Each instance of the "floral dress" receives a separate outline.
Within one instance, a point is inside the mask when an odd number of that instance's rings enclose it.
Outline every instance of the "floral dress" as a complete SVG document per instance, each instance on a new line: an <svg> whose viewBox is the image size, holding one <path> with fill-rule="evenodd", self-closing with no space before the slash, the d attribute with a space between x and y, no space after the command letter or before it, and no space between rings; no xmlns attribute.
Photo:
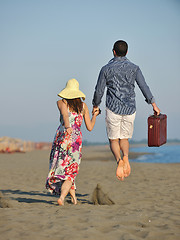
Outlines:
<svg viewBox="0 0 180 240"><path fill-rule="evenodd" d="M52 149L50 155L49 172L46 183L46 188L50 193L59 194L61 193L61 186L64 180L68 180L72 181L72 189L75 189L75 179L78 173L81 160L82 152L81 154L82 146L82 134L80 129L83 119L83 114L81 113L79 114L75 112L70 112L68 109L70 127L71 126L73 130L71 136L67 133L65 128L62 116L60 118L61 123L56 132L52 146Z"/></svg>

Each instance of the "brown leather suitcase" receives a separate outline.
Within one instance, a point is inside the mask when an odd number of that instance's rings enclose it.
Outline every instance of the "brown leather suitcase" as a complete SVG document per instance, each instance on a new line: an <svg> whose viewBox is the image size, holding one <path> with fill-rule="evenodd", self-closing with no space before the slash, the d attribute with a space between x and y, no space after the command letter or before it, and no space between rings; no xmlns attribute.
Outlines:
<svg viewBox="0 0 180 240"><path fill-rule="evenodd" d="M162 114L158 115L152 115L148 117L148 146L151 147L158 147L166 143L167 139L167 116L165 114Z"/></svg>

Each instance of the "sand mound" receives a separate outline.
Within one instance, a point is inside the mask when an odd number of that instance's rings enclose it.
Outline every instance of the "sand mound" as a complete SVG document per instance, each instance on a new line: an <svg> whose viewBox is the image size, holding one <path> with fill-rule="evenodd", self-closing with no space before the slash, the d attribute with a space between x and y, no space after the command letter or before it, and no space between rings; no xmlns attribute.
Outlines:
<svg viewBox="0 0 180 240"><path fill-rule="evenodd" d="M94 205L111 205L115 204L109 197L108 195L103 192L101 187L100 184L97 184L97 185L93 192L92 199Z"/></svg>
<svg viewBox="0 0 180 240"><path fill-rule="evenodd" d="M9 203L8 199L4 198L3 194L2 193L1 191L0 193L0 208L10 208L11 206Z"/></svg>

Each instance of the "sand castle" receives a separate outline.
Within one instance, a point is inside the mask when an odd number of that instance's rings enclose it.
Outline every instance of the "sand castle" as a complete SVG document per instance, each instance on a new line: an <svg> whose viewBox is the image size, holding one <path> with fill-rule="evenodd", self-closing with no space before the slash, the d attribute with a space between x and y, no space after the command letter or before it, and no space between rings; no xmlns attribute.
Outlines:
<svg viewBox="0 0 180 240"><path fill-rule="evenodd" d="M111 200L109 196L102 191L102 186L101 188L100 184L97 184L97 185L93 192L92 199L94 205L111 205L115 204L114 201Z"/></svg>

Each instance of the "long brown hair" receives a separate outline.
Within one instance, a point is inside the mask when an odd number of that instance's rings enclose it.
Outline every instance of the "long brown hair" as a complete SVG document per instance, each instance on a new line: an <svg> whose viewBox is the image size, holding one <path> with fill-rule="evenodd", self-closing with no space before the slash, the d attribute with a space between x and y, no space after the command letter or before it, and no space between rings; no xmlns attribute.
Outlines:
<svg viewBox="0 0 180 240"><path fill-rule="evenodd" d="M68 106L70 110L77 113L81 113L83 109L83 103L81 99L82 98L76 98L74 99L65 99L67 102Z"/></svg>

